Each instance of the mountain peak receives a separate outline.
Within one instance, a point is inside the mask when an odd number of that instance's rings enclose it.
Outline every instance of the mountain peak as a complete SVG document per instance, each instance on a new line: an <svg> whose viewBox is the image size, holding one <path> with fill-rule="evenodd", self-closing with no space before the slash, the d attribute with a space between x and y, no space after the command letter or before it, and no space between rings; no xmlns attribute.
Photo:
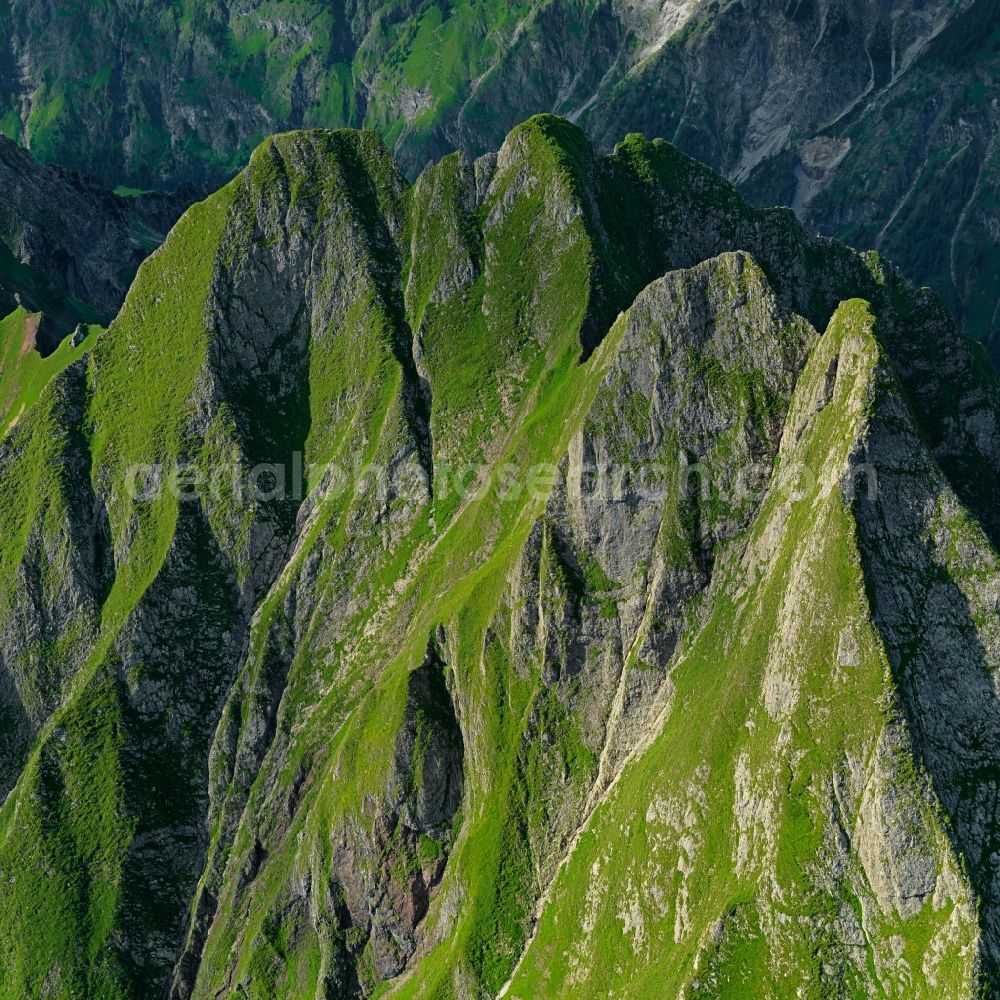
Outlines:
<svg viewBox="0 0 1000 1000"><path fill-rule="evenodd" d="M740 995L749 981L853 992L969 996L996 977L995 849L988 814L994 744L995 495L1000 477L1000 412L995 379L931 293L912 289L887 262L805 233L789 212L752 209L725 180L665 143L632 135L602 157L571 122L542 115L513 130L495 156L446 156L409 185L374 132L304 130L267 139L229 185L191 208L141 269L116 320L44 377L0 442L0 709L7 724L0 752L0 867L10 892L0 912L1 986L11 995L151 996L471 996Z"/></svg>

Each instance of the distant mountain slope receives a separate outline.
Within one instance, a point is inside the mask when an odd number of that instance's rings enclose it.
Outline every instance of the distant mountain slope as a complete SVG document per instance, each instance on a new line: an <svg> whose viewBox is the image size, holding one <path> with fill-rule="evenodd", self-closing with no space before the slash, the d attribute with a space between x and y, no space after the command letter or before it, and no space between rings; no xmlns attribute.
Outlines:
<svg viewBox="0 0 1000 1000"><path fill-rule="evenodd" d="M909 276L938 290L967 330L1000 350L1000 233L997 95L1000 84L1000 7L997 0L890 0L876 5L855 0L663 0L547 0L541 4L492 0L350 0L346 4L249 2L94 3L11 0L0 7L0 130L28 145L40 159L80 168L108 183L160 188L188 180L221 182L242 166L253 147L267 134L300 126L368 126L380 131L408 175L455 148L475 156L497 146L512 125L535 112L554 111L579 121L606 149L630 129L664 137L733 178L757 204L792 204L809 226L857 245L889 252Z"/></svg>
<svg viewBox="0 0 1000 1000"><path fill-rule="evenodd" d="M664 143L632 135L602 158L573 124L545 115L515 128L495 154L445 157L409 185L373 132L293 132L266 141L237 179L190 210L145 263L116 321L45 387L0 442L0 824L0 997L191 998L682 996L974 997L1000 983L997 825L1000 396L994 371L929 292L913 290L885 261L806 234L789 210L754 211L723 178Z"/></svg>
<svg viewBox="0 0 1000 1000"><path fill-rule="evenodd" d="M765 1L751 4L706 3L682 32L622 81L612 79L579 118L603 143L613 141L622 124L665 137L732 177L757 204L791 204L808 226L860 247L884 250L913 279L930 285L944 298L967 331L1000 349L1000 120L995 102L1000 91L1000 2L979 0L957 4L802 2L782 5Z"/></svg>
<svg viewBox="0 0 1000 1000"><path fill-rule="evenodd" d="M115 315L142 260L159 245L178 215L195 196L194 191L168 196L119 197L79 174L56 167L42 165L8 139L0 138L0 317L20 307L40 314L32 344L46 355L79 323L108 322Z"/></svg>

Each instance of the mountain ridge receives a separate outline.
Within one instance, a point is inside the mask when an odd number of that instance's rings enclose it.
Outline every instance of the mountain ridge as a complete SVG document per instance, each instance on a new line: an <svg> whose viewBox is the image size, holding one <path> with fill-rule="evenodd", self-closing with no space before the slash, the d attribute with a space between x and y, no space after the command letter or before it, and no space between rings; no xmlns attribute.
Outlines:
<svg viewBox="0 0 1000 1000"><path fill-rule="evenodd" d="M883 260L804 233L789 210L753 210L725 180L663 142L631 135L603 158L569 122L541 115L514 130L494 157L447 156L409 186L374 133L296 132L265 141L236 180L189 211L141 268L118 318L40 394L1 441L0 686L8 722L0 828L0 870L10 889L0 934L13 959L0 970L0 995L372 995L469 997L608 990L587 972L599 957L615 991L641 997L669 972L692 995L704 974L737 990L739 948L779 990L781 965L846 997L868 983L894 995L971 995L996 977L992 829L985 827L992 742L976 752L975 660L948 658L892 597L897 589L940 601L939 621L992 651L1000 439L996 377L980 347L963 339L932 292L913 289ZM677 871L680 883L635 899L635 873L611 861L594 875L587 831L561 876L557 863L596 802L592 823L674 832L685 856L645 874ZM902 476L917 495L944 496L941 516L916 531ZM691 774L713 808L725 819L686 824ZM837 712L821 708L828 661L847 673ZM889 492L851 492L855 466L873 466ZM802 624L805 578L827 608L811 630ZM899 937L912 977L900 984L885 969ZM647 846L610 833L601 844L643 861ZM839 791L846 846L817 787ZM942 732L925 706L946 697L954 732ZM554 876L552 900L529 944L535 904ZM905 534L879 537L880 517L896 509ZM300 457L299 492L271 488ZM581 918L588 926L568 944L552 926ZM470 491L463 467L489 474L490 489ZM796 916L787 926L762 920L784 905ZM746 720L786 741L755 740ZM736 874L721 886L710 873L728 864ZM621 497L598 472L620 474Z"/></svg>

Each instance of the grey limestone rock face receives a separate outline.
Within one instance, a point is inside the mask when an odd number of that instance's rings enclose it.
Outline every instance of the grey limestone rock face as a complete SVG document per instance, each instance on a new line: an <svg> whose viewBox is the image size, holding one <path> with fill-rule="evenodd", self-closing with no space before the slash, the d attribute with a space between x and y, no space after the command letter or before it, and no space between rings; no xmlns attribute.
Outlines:
<svg viewBox="0 0 1000 1000"><path fill-rule="evenodd" d="M545 558L561 567L565 579L549 598L564 604L549 604L537 641L551 682L567 690L578 684L585 741L601 756L599 785L607 783L655 717L669 693L668 664L686 626L688 603L710 582L714 547L745 530L759 503L759 483L769 475L779 441L786 403L815 333L806 321L782 309L759 266L744 252L721 255L689 270L672 272L645 288L619 322L623 332L592 404L560 467L560 477L547 507L540 543Z"/></svg>
<svg viewBox="0 0 1000 1000"><path fill-rule="evenodd" d="M423 664L409 675L403 721L395 737L393 763L383 804L378 805L372 833L366 837L350 830L336 849L333 866L344 890L352 927L368 936L379 978L387 979L402 973L419 943L417 928L426 914L430 895L442 876L453 837L452 824L463 798L463 750L462 735L446 683L447 666L441 660L442 652L432 638ZM364 944L362 938L355 946L359 954Z"/></svg>

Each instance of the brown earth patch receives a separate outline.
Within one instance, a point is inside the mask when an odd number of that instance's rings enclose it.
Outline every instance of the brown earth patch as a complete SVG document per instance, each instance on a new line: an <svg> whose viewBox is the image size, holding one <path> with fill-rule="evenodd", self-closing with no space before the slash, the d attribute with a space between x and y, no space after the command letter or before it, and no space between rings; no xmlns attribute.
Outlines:
<svg viewBox="0 0 1000 1000"><path fill-rule="evenodd" d="M20 352L21 358L33 349L36 349L36 341L40 318L38 314L27 316L24 323L24 335Z"/></svg>

